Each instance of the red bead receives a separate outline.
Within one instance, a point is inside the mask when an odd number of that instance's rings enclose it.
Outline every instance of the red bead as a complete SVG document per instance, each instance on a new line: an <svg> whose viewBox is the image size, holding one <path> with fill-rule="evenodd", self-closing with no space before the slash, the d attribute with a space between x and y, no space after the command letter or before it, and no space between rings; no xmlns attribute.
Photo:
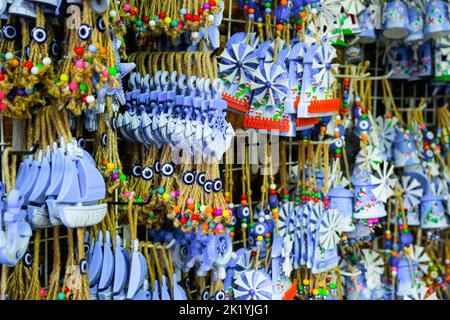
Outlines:
<svg viewBox="0 0 450 320"><path fill-rule="evenodd" d="M198 14L201 15L202 15L204 11L203 8L201 8L198 10Z"/></svg>
<svg viewBox="0 0 450 320"><path fill-rule="evenodd" d="M217 5L215 1L209 1L210 6L212 7Z"/></svg>
<svg viewBox="0 0 450 320"><path fill-rule="evenodd" d="M149 21L149 17L148 16L144 16L143 21L144 23L148 23Z"/></svg>
<svg viewBox="0 0 450 320"><path fill-rule="evenodd" d="M1 73L0 71L0 81L2 81L6 78L5 77L4 73Z"/></svg>
<svg viewBox="0 0 450 320"><path fill-rule="evenodd" d="M83 103L87 104L87 97L85 94L82 98Z"/></svg>
<svg viewBox="0 0 450 320"><path fill-rule="evenodd" d="M283 192L283 194L287 194L290 192L286 189L284 189Z"/></svg>
<svg viewBox="0 0 450 320"><path fill-rule="evenodd" d="M74 49L76 55L80 56L84 54L84 48L82 47L76 47L75 50Z"/></svg>
<svg viewBox="0 0 450 320"><path fill-rule="evenodd" d="M193 18L192 15L193 14L187 13L188 14L184 15L185 20L189 21Z"/></svg>
<svg viewBox="0 0 450 320"><path fill-rule="evenodd" d="M166 17L166 13L164 12L160 12L159 14L159 18L162 19L164 19Z"/></svg>
<svg viewBox="0 0 450 320"><path fill-rule="evenodd" d="M181 221L182 224L186 224L187 222L187 218L186 217L182 217L180 221Z"/></svg>
<svg viewBox="0 0 450 320"><path fill-rule="evenodd" d="M25 61L24 63L24 67L30 69L33 67L33 63L30 61Z"/></svg>
<svg viewBox="0 0 450 320"><path fill-rule="evenodd" d="M301 200L305 201L306 199L307 201L307 196L303 195L301 196Z"/></svg>
<svg viewBox="0 0 450 320"><path fill-rule="evenodd" d="M270 190L270 195L276 195L277 194L276 190Z"/></svg>
<svg viewBox="0 0 450 320"><path fill-rule="evenodd" d="M241 200L247 200L247 195L243 194L241 196Z"/></svg>
<svg viewBox="0 0 450 320"><path fill-rule="evenodd" d="M199 219L198 215L197 214L193 214L195 215L192 215L191 219L194 221L198 221Z"/></svg>
<svg viewBox="0 0 450 320"><path fill-rule="evenodd" d="M201 18L197 15L194 15L192 19L194 22L198 22L200 19Z"/></svg>
<svg viewBox="0 0 450 320"><path fill-rule="evenodd" d="M314 198L314 202L316 203L320 200L318 198Z"/></svg>

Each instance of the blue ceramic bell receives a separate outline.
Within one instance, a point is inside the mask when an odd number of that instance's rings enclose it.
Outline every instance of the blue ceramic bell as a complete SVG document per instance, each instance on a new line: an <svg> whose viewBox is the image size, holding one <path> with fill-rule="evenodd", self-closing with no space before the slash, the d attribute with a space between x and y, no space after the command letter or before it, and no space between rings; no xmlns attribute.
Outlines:
<svg viewBox="0 0 450 320"><path fill-rule="evenodd" d="M329 207L332 209L337 209L342 216L343 221L341 224L341 232L349 232L354 231L355 227L352 220L353 214L353 198L354 196L352 192L342 187L336 187L329 190L328 195L329 201Z"/></svg>
<svg viewBox="0 0 450 320"><path fill-rule="evenodd" d="M358 16L358 18L361 29L361 33L358 35L359 39L359 43L360 42L364 44L372 43L376 41L376 34L374 25L368 9L366 7Z"/></svg>
<svg viewBox="0 0 450 320"><path fill-rule="evenodd" d="M411 266L408 257L403 257L398 261L397 272L397 292L396 292L398 296L403 296L409 294L414 288L414 282L418 282L417 271L418 263L414 260L411 259ZM415 279L414 280L411 274L412 269L414 274Z"/></svg>
<svg viewBox="0 0 450 320"><path fill-rule="evenodd" d="M396 40L402 39L408 36L410 32L409 20L407 7L403 1L399 0L395 0L386 3L384 14L383 34L385 38Z"/></svg>
<svg viewBox="0 0 450 320"><path fill-rule="evenodd" d="M354 187L355 204L354 205L354 219L374 219L384 217L387 215L384 204L376 199L375 195L370 191L374 189L379 185L371 183L371 175L367 171L356 168L351 178L351 182Z"/></svg>
<svg viewBox="0 0 450 320"><path fill-rule="evenodd" d="M399 167L412 166L420 164L417 147L412 134L406 131L402 130L398 130L398 131L394 145L394 163L395 167Z"/></svg>
<svg viewBox="0 0 450 320"><path fill-rule="evenodd" d="M409 21L410 25L410 32L408 36L403 40L407 43L418 41L422 40L424 36L423 30L424 24L423 14L420 10L420 9L415 6L411 6L408 10Z"/></svg>
<svg viewBox="0 0 450 320"><path fill-rule="evenodd" d="M442 37L450 34L450 25L448 8L448 4L446 1L438 0L432 0L427 4L426 9L425 37L429 38L438 39Z"/></svg>
<svg viewBox="0 0 450 320"><path fill-rule="evenodd" d="M421 229L443 229L448 227L447 220L445 214L445 209L443 205L444 197L440 195L434 195L430 193L422 197L421 208L420 206L421 216Z"/></svg>

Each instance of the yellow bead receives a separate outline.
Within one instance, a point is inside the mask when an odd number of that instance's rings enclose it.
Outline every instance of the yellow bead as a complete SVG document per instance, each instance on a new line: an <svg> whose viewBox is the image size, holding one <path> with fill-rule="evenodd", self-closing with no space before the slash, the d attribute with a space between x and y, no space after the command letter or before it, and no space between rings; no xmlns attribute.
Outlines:
<svg viewBox="0 0 450 320"><path fill-rule="evenodd" d="M229 197L230 195L230 193L229 192L225 192L225 197Z"/></svg>
<svg viewBox="0 0 450 320"><path fill-rule="evenodd" d="M225 218L229 216L229 211L227 210L223 210L222 212L222 216L225 217Z"/></svg>
<svg viewBox="0 0 450 320"><path fill-rule="evenodd" d="M323 287L324 285L324 284L321 280L318 284L319 287Z"/></svg>
<svg viewBox="0 0 450 320"><path fill-rule="evenodd" d="M115 169L115 164L111 162L110 161L107 165L107 169L111 171Z"/></svg>
<svg viewBox="0 0 450 320"><path fill-rule="evenodd" d="M272 213L278 213L278 208L274 208L273 210L272 208Z"/></svg>
<svg viewBox="0 0 450 320"><path fill-rule="evenodd" d="M169 25L172 21L173 20L169 17L166 17L164 20L165 24Z"/></svg>
<svg viewBox="0 0 450 320"><path fill-rule="evenodd" d="M309 286L310 282L308 279L304 279L303 281L303 285L307 286L308 284Z"/></svg>
<svg viewBox="0 0 450 320"><path fill-rule="evenodd" d="M164 193L163 195L163 199L166 200L170 199L170 195L168 193Z"/></svg>
<svg viewBox="0 0 450 320"><path fill-rule="evenodd" d="M259 235L258 237L257 235L257 240L259 241L263 241L264 237L263 239L263 236Z"/></svg>
<svg viewBox="0 0 450 320"><path fill-rule="evenodd" d="M63 73L62 75L61 73L60 80L64 82L65 82L69 80L69 76L68 75Z"/></svg>
<svg viewBox="0 0 450 320"><path fill-rule="evenodd" d="M314 295L318 295L319 293L318 289L314 289L313 292Z"/></svg>
<svg viewBox="0 0 450 320"><path fill-rule="evenodd" d="M257 26L258 28L262 28L263 26L263 24L262 23L258 23Z"/></svg>

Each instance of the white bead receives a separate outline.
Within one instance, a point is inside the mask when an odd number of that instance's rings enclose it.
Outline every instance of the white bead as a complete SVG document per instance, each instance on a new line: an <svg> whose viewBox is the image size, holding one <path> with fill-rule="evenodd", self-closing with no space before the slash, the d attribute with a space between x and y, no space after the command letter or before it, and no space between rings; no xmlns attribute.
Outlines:
<svg viewBox="0 0 450 320"><path fill-rule="evenodd" d="M197 32L192 32L191 35L192 40L193 39L197 39L199 35L199 33Z"/></svg>
<svg viewBox="0 0 450 320"><path fill-rule="evenodd" d="M69 86L68 85L64 87L60 90L63 92L65 92L69 91Z"/></svg>
<svg viewBox="0 0 450 320"><path fill-rule="evenodd" d="M86 102L89 104L93 103L95 101L95 97L92 95L90 95L86 97Z"/></svg>
<svg viewBox="0 0 450 320"><path fill-rule="evenodd" d="M228 206L229 209L233 209L234 208L234 204L233 203L229 203Z"/></svg>
<svg viewBox="0 0 450 320"><path fill-rule="evenodd" d="M336 129L333 131L338 132L340 131L339 128L334 128Z"/></svg>
<svg viewBox="0 0 450 320"><path fill-rule="evenodd" d="M312 8L311 10L311 14L313 14L313 15L318 13L318 10L316 8Z"/></svg>
<svg viewBox="0 0 450 320"><path fill-rule="evenodd" d="M276 184L270 184L270 188L271 190L275 190L276 188Z"/></svg>
<svg viewBox="0 0 450 320"><path fill-rule="evenodd" d="M39 68L35 66L31 68L31 73L34 75L38 75L39 73Z"/></svg>
<svg viewBox="0 0 450 320"><path fill-rule="evenodd" d="M203 212L206 210L206 206L205 205L201 205L200 207L200 211Z"/></svg>
<svg viewBox="0 0 450 320"><path fill-rule="evenodd" d="M339 115L337 115L336 118L337 120L341 120L341 116Z"/></svg>
<svg viewBox="0 0 450 320"><path fill-rule="evenodd" d="M156 23L154 20L150 20L149 22L149 26L152 27L153 27L157 24Z"/></svg>
<svg viewBox="0 0 450 320"><path fill-rule="evenodd" d="M10 52L9 52L5 54L5 58L6 60L10 60L14 58L14 54Z"/></svg>
<svg viewBox="0 0 450 320"><path fill-rule="evenodd" d="M265 220L270 220L271 219L270 215L265 215Z"/></svg>
<svg viewBox="0 0 450 320"><path fill-rule="evenodd" d="M117 15L116 11L112 10L109 12L110 17L115 17Z"/></svg>
<svg viewBox="0 0 450 320"><path fill-rule="evenodd" d="M263 223L265 221L264 217L259 217L258 220L259 222Z"/></svg>
<svg viewBox="0 0 450 320"><path fill-rule="evenodd" d="M215 21L213 20L215 19L213 15L209 15L208 17L208 21L211 22Z"/></svg>
<svg viewBox="0 0 450 320"><path fill-rule="evenodd" d="M43 58L43 64L46 65L50 65L52 62L51 58L47 57Z"/></svg>
<svg viewBox="0 0 450 320"><path fill-rule="evenodd" d="M244 229L248 228L247 227L247 224L246 223L242 223L241 227Z"/></svg>

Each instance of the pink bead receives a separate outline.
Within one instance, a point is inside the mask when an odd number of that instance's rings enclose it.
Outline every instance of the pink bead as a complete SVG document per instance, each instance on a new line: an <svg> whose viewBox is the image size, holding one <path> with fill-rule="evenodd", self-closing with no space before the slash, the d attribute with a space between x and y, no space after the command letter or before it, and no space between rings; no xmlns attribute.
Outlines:
<svg viewBox="0 0 450 320"><path fill-rule="evenodd" d="M188 198L187 200L187 204L194 204L194 200L192 198Z"/></svg>
<svg viewBox="0 0 450 320"><path fill-rule="evenodd" d="M243 9L246 11L250 8L249 7L248 5L244 5Z"/></svg>
<svg viewBox="0 0 450 320"><path fill-rule="evenodd" d="M125 6L124 7L125 11L130 11L131 9L131 5L127 3L123 5Z"/></svg>
<svg viewBox="0 0 450 320"><path fill-rule="evenodd" d="M436 145L435 148L438 152L439 151L441 147L438 145Z"/></svg>
<svg viewBox="0 0 450 320"><path fill-rule="evenodd" d="M78 88L78 84L74 82L71 82L69 85L69 89L72 91L76 91Z"/></svg>
<svg viewBox="0 0 450 320"><path fill-rule="evenodd" d="M131 196L131 192L124 192L124 198L128 198L127 199Z"/></svg>
<svg viewBox="0 0 450 320"><path fill-rule="evenodd" d="M171 191L170 194L170 195L172 198L176 198L176 192L175 191Z"/></svg>
<svg viewBox="0 0 450 320"><path fill-rule="evenodd" d="M222 216L222 209L216 209L215 214L217 216Z"/></svg>
<svg viewBox="0 0 450 320"><path fill-rule="evenodd" d="M108 71L109 70L105 69L102 71L103 75L103 76L108 77L109 75Z"/></svg>
<svg viewBox="0 0 450 320"><path fill-rule="evenodd" d="M179 22L177 27L178 27L179 30L182 30L183 28L183 24L180 22Z"/></svg>
<svg viewBox="0 0 450 320"><path fill-rule="evenodd" d="M4 98L5 96L4 92L0 91L0 100Z"/></svg>
<svg viewBox="0 0 450 320"><path fill-rule="evenodd" d="M46 296L46 292L45 288L41 288L40 293L41 298L44 298Z"/></svg>
<svg viewBox="0 0 450 320"><path fill-rule="evenodd" d="M75 64L76 66L76 67L80 68L84 68L84 64L85 64L83 60L79 59L81 60L76 60Z"/></svg>
<svg viewBox="0 0 450 320"><path fill-rule="evenodd" d="M224 226L220 223L219 222L216 226L216 230L218 231L222 231L224 228Z"/></svg>
<svg viewBox="0 0 450 320"><path fill-rule="evenodd" d="M6 110L7 109L7 105L6 104L2 102L1 104L0 102L0 110Z"/></svg>
<svg viewBox="0 0 450 320"><path fill-rule="evenodd" d="M420 127L420 129L424 130L426 127L426 125L425 124L421 124Z"/></svg>
<svg viewBox="0 0 450 320"><path fill-rule="evenodd" d="M393 266L391 268L392 271L396 271L399 269L397 267Z"/></svg>

